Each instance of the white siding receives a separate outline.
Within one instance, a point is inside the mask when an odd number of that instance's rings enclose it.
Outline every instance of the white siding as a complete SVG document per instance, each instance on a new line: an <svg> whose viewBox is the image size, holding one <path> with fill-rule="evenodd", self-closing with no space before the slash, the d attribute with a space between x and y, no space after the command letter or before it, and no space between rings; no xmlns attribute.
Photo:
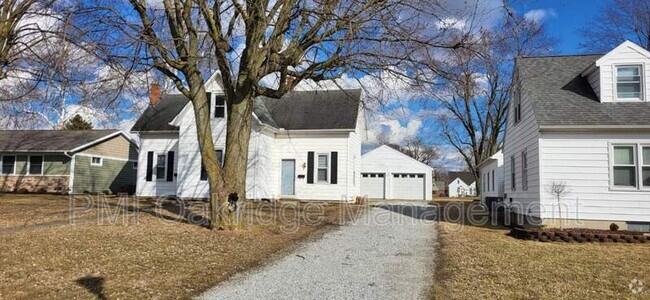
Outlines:
<svg viewBox="0 0 650 300"><path fill-rule="evenodd" d="M498 155L498 159L493 159L488 162L484 163L481 167L480 171L481 175L481 187L479 187L481 190L481 199L484 203L486 197L503 197L504 187L504 183L503 179L504 177L503 158L502 154Z"/></svg>
<svg viewBox="0 0 650 300"><path fill-rule="evenodd" d="M352 200L359 194L358 187L353 188L349 186L348 182L352 182L353 170L351 166L355 163L350 162L351 152L359 153L361 148L351 144L351 136L355 133L298 133L280 134L276 135L275 143L276 147L272 167L267 171L271 172L273 188L276 198L280 198L280 176L282 159L295 159L296 165L295 198L303 200ZM338 152L337 184L319 183L308 184L306 179L307 173L307 156L309 151L314 151L315 155L322 154L329 154L334 151ZM303 174L304 178L297 178Z"/></svg>
<svg viewBox="0 0 650 300"><path fill-rule="evenodd" d="M395 187L393 173L407 174L424 174L425 181L423 189L426 200L432 200L432 175L433 169L425 164L421 163L406 155L388 146L382 146L363 155L361 162L361 172L366 173L385 173L386 182L385 199L397 199L399 193L394 191Z"/></svg>
<svg viewBox="0 0 650 300"><path fill-rule="evenodd" d="M256 125L252 133L249 148L248 166L246 183L247 195L247 199L274 199L278 190L275 184L275 172L273 171L273 164L275 156L275 142L274 138L267 134L260 132Z"/></svg>
<svg viewBox="0 0 650 300"><path fill-rule="evenodd" d="M560 133L543 133L541 142L542 174L542 185L546 191L553 181L559 182L564 181L570 191L562 200L562 218L593 220L640 221L650 221L650 190L642 191L618 191L610 188L610 178L609 145L613 143L635 143L650 144L650 134L622 134L611 133L607 134L583 133L578 134ZM558 218L557 200L548 191L541 194L542 218Z"/></svg>
<svg viewBox="0 0 650 300"><path fill-rule="evenodd" d="M504 193L505 197L504 201L509 203L511 199L515 207L523 207L517 213L539 216L539 211L538 207L539 199L539 153L538 149L539 139L538 127L531 103L528 97L524 87L521 94L521 119L518 124L514 124L514 105L511 104L509 108L505 136L503 155L504 162L503 166L504 170ZM526 149L528 162L528 190L522 190L522 172L521 168L522 158L522 151ZM516 190L513 190L511 184L511 157L515 156L515 170Z"/></svg>
<svg viewBox="0 0 650 300"><path fill-rule="evenodd" d="M151 181L147 182L146 179L147 157L149 151L152 151L157 154L160 153L166 153L173 150L175 153L174 165L176 171L178 169L179 154L177 134L172 133L164 134L152 134L142 133L140 136L140 153L139 151L136 190L136 195L141 196L152 196L176 195L176 180L171 182L163 181L156 181L155 178ZM155 165L155 159L153 163Z"/></svg>
<svg viewBox="0 0 650 300"><path fill-rule="evenodd" d="M189 110L184 115L180 123L179 140L179 167L177 195L183 198L207 198L209 194L209 186L207 181L200 181L201 165L201 157L198 143L196 121L191 103L189 103ZM216 149L225 149L226 129L225 125L226 121L223 119L212 119L211 124L214 144Z"/></svg>

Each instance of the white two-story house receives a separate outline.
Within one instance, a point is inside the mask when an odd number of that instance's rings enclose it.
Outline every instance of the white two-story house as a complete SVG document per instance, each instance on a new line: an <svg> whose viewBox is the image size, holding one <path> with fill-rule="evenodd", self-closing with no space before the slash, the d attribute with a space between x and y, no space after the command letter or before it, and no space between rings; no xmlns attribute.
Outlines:
<svg viewBox="0 0 650 300"><path fill-rule="evenodd" d="M504 155L504 200L515 212L552 227L561 221L565 227L609 228L610 223L617 223L621 229L648 230L650 225L650 52L631 42L626 41L608 53L601 55L577 55L534 57L521 57L516 60L513 79L514 84L505 133ZM559 203L551 187L565 184Z"/></svg>
<svg viewBox="0 0 650 300"><path fill-rule="evenodd" d="M351 200L360 194L361 140L366 138L365 118L361 104L361 90L317 90L291 92L280 99L260 97L255 100L253 117L254 123L250 139L246 187L248 199L268 199L291 198L306 200ZM182 95L164 95L158 100L152 92L152 103L132 128L132 132L139 135L141 148L137 173L137 196L160 196L173 195L183 198L207 198L209 194L207 178L199 151L192 103ZM226 107L219 74L214 74L206 84L211 110L213 138L218 157L222 157L226 147Z"/></svg>

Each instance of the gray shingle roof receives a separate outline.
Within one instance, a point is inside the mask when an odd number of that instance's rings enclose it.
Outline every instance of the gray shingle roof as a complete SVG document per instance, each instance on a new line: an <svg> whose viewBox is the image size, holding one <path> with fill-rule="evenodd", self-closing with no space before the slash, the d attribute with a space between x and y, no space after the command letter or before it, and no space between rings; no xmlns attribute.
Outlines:
<svg viewBox="0 0 650 300"><path fill-rule="evenodd" d="M304 91L290 92L280 99L261 97L255 98L254 111L261 122L276 128L283 128L287 130L324 129L355 129L361 95L361 89L350 90ZM169 124L181 111L189 100L182 95L164 95L156 106L147 108L131 129L133 131L163 131L178 130L178 128Z"/></svg>
<svg viewBox="0 0 650 300"><path fill-rule="evenodd" d="M163 95L158 103L154 106L149 106L135 123L131 129L131 131L171 131L178 130L178 128L169 124L181 111L188 102L188 100L183 94L175 94L171 95Z"/></svg>
<svg viewBox="0 0 650 300"><path fill-rule="evenodd" d="M354 129L356 125L361 95L361 90L357 89L353 90L302 91L296 91L289 93L280 99L276 99L263 97L256 98L256 104L255 111L261 121L266 123L263 119L271 119L275 125L269 124L277 128L283 128L287 130L332 129Z"/></svg>
<svg viewBox="0 0 650 300"><path fill-rule="evenodd" d="M601 103L586 79L580 75L588 67L603 55L575 55L568 56L528 57L518 58L517 63L522 84L522 93L527 94L532 102L533 109L539 126L569 126L602 125L614 126L627 125L650 125L650 103L646 102L626 103Z"/></svg>
<svg viewBox="0 0 650 300"><path fill-rule="evenodd" d="M470 185L474 182L476 181L474 176L472 172L466 171L462 172L449 172L448 174L450 182L450 184L454 180L458 178L459 178L468 185Z"/></svg>
<svg viewBox="0 0 650 300"><path fill-rule="evenodd" d="M84 145L119 131L117 130L85 130L81 131L61 130L6 130L0 132L0 151L69 151L80 146Z"/></svg>

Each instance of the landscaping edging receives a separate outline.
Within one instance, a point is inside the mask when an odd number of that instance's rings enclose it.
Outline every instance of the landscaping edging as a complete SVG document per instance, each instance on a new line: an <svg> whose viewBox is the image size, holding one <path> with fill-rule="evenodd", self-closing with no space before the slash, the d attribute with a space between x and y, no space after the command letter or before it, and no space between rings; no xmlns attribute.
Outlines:
<svg viewBox="0 0 650 300"><path fill-rule="evenodd" d="M650 238L641 232L625 231L612 231L604 230L582 229L577 228L569 229L551 229L529 228L514 228L510 231L509 235L517 239L530 240L542 242L577 242L581 243L588 242L596 242L605 243L609 242L618 243L650 243Z"/></svg>

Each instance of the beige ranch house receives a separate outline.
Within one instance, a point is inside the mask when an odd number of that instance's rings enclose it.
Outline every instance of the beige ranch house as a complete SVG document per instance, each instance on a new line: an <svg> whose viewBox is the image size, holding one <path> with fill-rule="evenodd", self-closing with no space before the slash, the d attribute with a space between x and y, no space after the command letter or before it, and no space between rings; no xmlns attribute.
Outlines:
<svg viewBox="0 0 650 300"><path fill-rule="evenodd" d="M0 192L35 193L100 193L111 194L135 192L135 179L137 167L138 147L124 132L116 130L67 131L61 130L8 130L0 132Z"/></svg>

